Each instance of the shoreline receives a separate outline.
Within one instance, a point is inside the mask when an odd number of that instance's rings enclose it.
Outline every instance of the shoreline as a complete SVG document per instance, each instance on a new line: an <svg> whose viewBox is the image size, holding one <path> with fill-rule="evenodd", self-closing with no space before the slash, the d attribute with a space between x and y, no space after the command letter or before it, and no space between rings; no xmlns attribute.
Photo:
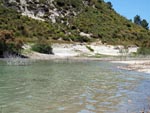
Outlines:
<svg viewBox="0 0 150 113"><path fill-rule="evenodd" d="M85 61L108 61L112 63L115 63L126 64L126 66L119 67L117 68L128 70L132 70L140 72L150 73L150 57L132 57L133 54L137 52L138 48L139 47L133 46L131 46L126 49L124 46L118 45L109 45L103 44L100 42L95 42L88 44L77 43L73 44L62 43L64 44L57 44L59 43L52 44L53 52L55 54L45 54L36 52L31 49L31 45L27 44L26 43L23 47L23 53L22 55L27 57L27 59L34 60L66 60ZM11 58L11 56L10 55L10 60L14 60L15 56ZM18 57L16 56L16 59L20 57Z"/></svg>
<svg viewBox="0 0 150 113"><path fill-rule="evenodd" d="M131 71L143 72L144 73L150 74L150 59L148 58L130 58L124 59L120 57L121 58L114 56L110 56L97 58L95 57L90 57L86 56L86 57L79 56L75 57L75 56L62 57L54 55L50 55L49 53L49 55L35 52L32 52L32 54L28 54L27 57L29 58L22 58L16 57L4 58L0 58L0 60L13 60L17 61L17 58L19 62L21 60L19 59L35 60L46 60L44 61L48 60L52 60L56 61L58 60L73 61L77 61L75 62L82 61L107 61L113 63L122 64L126 64L123 66L118 66L119 70L120 69Z"/></svg>
<svg viewBox="0 0 150 113"><path fill-rule="evenodd" d="M145 73L150 74L150 59L145 60L139 59L140 60L135 60L121 61L112 61L110 62L114 63L127 64L124 66L118 66L119 70L120 69L131 71L135 71Z"/></svg>

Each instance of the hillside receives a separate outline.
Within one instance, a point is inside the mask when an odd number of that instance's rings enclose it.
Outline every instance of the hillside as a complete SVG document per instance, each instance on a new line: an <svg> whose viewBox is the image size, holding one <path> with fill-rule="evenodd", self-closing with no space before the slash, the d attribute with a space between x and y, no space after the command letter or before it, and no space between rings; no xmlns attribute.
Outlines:
<svg viewBox="0 0 150 113"><path fill-rule="evenodd" d="M130 45L134 44L140 46L150 46L150 32L139 26L134 24L130 21L115 12L110 3L106 3L102 0L4 0L0 0L0 30L8 30L14 33L15 37L20 38L27 41L33 41L39 39L54 40L74 42L88 42L100 40L104 43L115 44L119 44Z"/></svg>

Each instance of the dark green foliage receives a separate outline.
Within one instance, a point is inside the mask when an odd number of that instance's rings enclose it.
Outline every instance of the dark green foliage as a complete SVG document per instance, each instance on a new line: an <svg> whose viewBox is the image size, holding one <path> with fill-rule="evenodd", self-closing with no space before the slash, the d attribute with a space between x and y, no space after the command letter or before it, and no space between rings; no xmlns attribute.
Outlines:
<svg viewBox="0 0 150 113"><path fill-rule="evenodd" d="M137 14L134 18L134 23L138 25L141 25L141 17L138 15Z"/></svg>
<svg viewBox="0 0 150 113"><path fill-rule="evenodd" d="M144 18L141 22L141 26L144 28L148 30L149 29L148 24L148 23Z"/></svg>
<svg viewBox="0 0 150 113"><path fill-rule="evenodd" d="M147 30L149 29L148 24L148 23L144 18L143 21L139 15L136 15L134 18L134 23L141 26Z"/></svg>
<svg viewBox="0 0 150 113"><path fill-rule="evenodd" d="M150 55L150 47L141 47L139 48L137 53L139 54L146 55Z"/></svg>
<svg viewBox="0 0 150 113"><path fill-rule="evenodd" d="M40 41L36 43L32 46L32 50L42 53L49 54L53 54L51 44L50 44L45 41Z"/></svg>
<svg viewBox="0 0 150 113"><path fill-rule="evenodd" d="M108 8L111 9L113 8L111 7L113 7L111 2L109 2L111 1L107 2Z"/></svg>
<svg viewBox="0 0 150 113"><path fill-rule="evenodd" d="M82 0L55 0L55 2L58 8L62 8L61 7L65 9L69 9L73 8L77 10L80 10L82 8L83 4L82 5Z"/></svg>

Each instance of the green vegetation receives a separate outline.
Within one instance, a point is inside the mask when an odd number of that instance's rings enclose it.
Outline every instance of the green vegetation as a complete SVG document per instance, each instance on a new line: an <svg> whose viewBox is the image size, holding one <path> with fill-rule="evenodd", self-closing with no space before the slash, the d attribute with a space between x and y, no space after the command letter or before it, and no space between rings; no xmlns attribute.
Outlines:
<svg viewBox="0 0 150 113"><path fill-rule="evenodd" d="M55 0L55 2L58 8L64 7L62 8L66 9L70 9L70 6L75 9L78 10L80 10L82 8L83 4L82 5L82 0Z"/></svg>
<svg viewBox="0 0 150 113"><path fill-rule="evenodd" d="M0 6L0 30L11 30L14 34L15 37L26 38L47 38L51 37L52 32L54 32L55 27L50 24L51 23L39 21L29 18L25 16L22 16L14 10L13 9L9 9L2 6L1 8Z"/></svg>
<svg viewBox="0 0 150 113"><path fill-rule="evenodd" d="M51 44L50 44L45 41L39 41L32 46L32 50L35 51L42 53L49 54L53 54Z"/></svg>
<svg viewBox="0 0 150 113"><path fill-rule="evenodd" d="M143 55L150 55L150 47L141 47L139 48L137 53Z"/></svg>
<svg viewBox="0 0 150 113"><path fill-rule="evenodd" d="M81 0L54 0L53 3L56 8L65 16L63 17L60 16L56 17L56 23L52 23L51 19L48 18L49 14L48 10L52 10L51 9L50 5L47 0L40 0L39 3L32 1L34 5L30 3L28 8L31 10L37 8L36 4L42 4L42 8L47 11L43 17L44 21L35 20L25 16L21 16L21 14L16 11L16 5L13 9L14 4L5 3L6 7L1 0L0 9L0 31L7 30L12 31L15 37L21 39L25 41L48 40L61 40L70 42L89 42L94 41L98 39L105 43L112 44L133 45L141 46L146 47L150 47L150 32L148 29L148 24L146 20L141 20L140 16L135 18L133 23L122 16L118 14L114 11L113 6L110 1L106 3L102 0L85 0L85 3ZM91 34L91 37L82 36L80 35L81 31L88 34ZM64 15L68 12L71 12L67 15Z"/></svg>
<svg viewBox="0 0 150 113"><path fill-rule="evenodd" d="M149 29L148 24L148 23L145 19L141 20L141 17L138 15L137 14L134 18L134 23L141 26L147 30Z"/></svg>

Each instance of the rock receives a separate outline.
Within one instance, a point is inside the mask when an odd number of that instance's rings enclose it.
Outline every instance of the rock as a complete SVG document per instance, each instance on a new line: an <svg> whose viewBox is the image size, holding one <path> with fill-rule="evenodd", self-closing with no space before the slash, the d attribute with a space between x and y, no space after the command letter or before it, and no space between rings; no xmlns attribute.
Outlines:
<svg viewBox="0 0 150 113"><path fill-rule="evenodd" d="M91 38L92 34L84 33L85 32L80 32L80 36Z"/></svg>

